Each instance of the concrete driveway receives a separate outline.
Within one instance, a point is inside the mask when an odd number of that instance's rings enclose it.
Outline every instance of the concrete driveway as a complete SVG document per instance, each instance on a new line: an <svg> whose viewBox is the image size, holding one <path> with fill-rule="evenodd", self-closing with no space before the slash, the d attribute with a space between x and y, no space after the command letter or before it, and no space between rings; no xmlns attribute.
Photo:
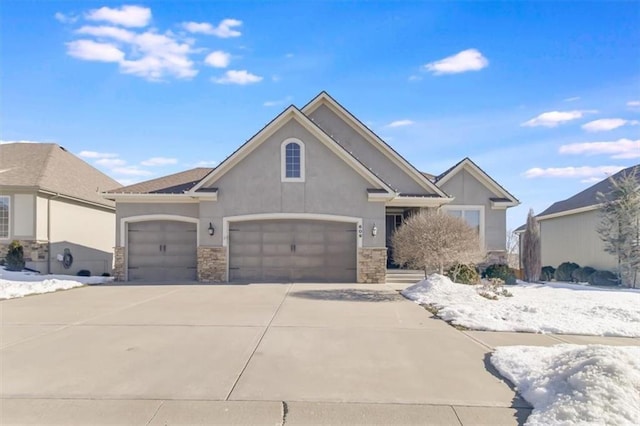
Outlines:
<svg viewBox="0 0 640 426"><path fill-rule="evenodd" d="M0 302L1 327L0 342L0 423L127 424L223 423L232 424L519 424L529 415L528 405L517 397L513 390L492 372L486 361L491 348L476 335L457 331L385 285L256 284L252 285L102 285Z"/></svg>

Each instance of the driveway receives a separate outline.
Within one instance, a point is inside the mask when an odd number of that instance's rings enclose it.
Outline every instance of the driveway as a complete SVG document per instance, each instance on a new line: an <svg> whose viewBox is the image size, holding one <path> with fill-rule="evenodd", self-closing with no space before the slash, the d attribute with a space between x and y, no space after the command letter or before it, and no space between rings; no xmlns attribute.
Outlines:
<svg viewBox="0 0 640 426"><path fill-rule="evenodd" d="M460 332L439 320L386 285L255 284L251 285L116 285L94 286L0 302L1 327L0 342L0 423L155 424L189 423L290 424L517 424L526 418L529 406L487 366L490 347L474 334Z"/></svg>

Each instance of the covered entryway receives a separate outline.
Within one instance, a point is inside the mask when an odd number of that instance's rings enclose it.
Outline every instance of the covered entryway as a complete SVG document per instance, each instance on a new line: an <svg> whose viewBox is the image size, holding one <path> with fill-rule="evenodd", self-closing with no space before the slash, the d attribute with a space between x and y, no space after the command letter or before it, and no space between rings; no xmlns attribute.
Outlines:
<svg viewBox="0 0 640 426"><path fill-rule="evenodd" d="M163 220L155 221L131 222L128 226L128 280L133 281L148 281L152 282L165 281L192 281L196 279L197 269L197 223Z"/></svg>
<svg viewBox="0 0 640 426"><path fill-rule="evenodd" d="M352 223L311 220L275 220L253 221L229 223L229 281L274 282L356 282L357 244L356 224Z"/></svg>

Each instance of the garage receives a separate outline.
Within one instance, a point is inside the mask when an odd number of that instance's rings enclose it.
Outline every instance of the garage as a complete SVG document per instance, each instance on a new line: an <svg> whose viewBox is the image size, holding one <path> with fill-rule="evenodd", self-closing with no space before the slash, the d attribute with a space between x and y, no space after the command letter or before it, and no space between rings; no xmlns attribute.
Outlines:
<svg viewBox="0 0 640 426"><path fill-rule="evenodd" d="M269 221L252 221L231 223L229 227L229 280L237 282L356 282L357 244L356 223L309 220L271 220Z"/></svg>
<svg viewBox="0 0 640 426"><path fill-rule="evenodd" d="M175 282L196 280L197 270L197 227L195 223L175 221L147 221L143 222L133 222L128 224L128 280L133 281L145 281L149 282L170 281Z"/></svg>

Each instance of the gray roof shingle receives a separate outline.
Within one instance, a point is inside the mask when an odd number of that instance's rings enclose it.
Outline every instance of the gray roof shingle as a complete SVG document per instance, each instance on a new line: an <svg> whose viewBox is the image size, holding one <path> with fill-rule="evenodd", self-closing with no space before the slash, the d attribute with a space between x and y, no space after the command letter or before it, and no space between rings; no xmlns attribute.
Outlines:
<svg viewBox="0 0 640 426"><path fill-rule="evenodd" d="M139 183L119 188L114 190L108 191L108 193L145 194L180 194L191 189L213 170L213 168L206 168L200 167Z"/></svg>

